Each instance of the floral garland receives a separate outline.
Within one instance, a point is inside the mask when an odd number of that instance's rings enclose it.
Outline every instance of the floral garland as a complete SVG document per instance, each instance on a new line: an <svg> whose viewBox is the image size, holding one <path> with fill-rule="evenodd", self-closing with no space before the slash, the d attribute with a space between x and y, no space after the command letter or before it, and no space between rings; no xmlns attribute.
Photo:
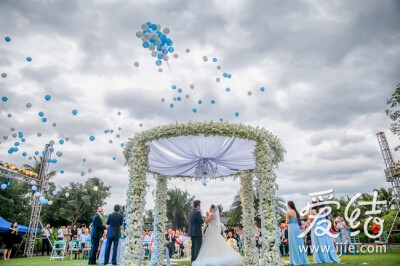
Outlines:
<svg viewBox="0 0 400 266"><path fill-rule="evenodd" d="M124 246L123 259L122 263L125 265L139 265L142 258L141 239L140 239L143 226L143 215L145 206L146 188L147 185L146 180L146 174L148 167L148 158L149 148L135 138L133 142L129 143L130 153L125 151L126 162L130 165L129 172L129 186L127 191L126 214L126 222L127 226L126 231L126 237ZM132 151L136 155L131 156Z"/></svg>
<svg viewBox="0 0 400 266"><path fill-rule="evenodd" d="M257 249L254 237L255 233L255 223L254 216L255 218L254 203L254 191L252 185L252 175L251 171L241 171L240 175L241 181L241 192L240 196L242 205L242 209L243 239L243 246L245 257L244 265L257 265L258 263Z"/></svg>
<svg viewBox="0 0 400 266"><path fill-rule="evenodd" d="M140 235L143 224L143 219L146 191L146 173L148 169L148 157L149 149L146 145L147 142L164 138L195 135L237 137L243 139L252 140L256 142L255 153L256 166L255 173L261 185L259 190L260 204L259 210L262 223L262 243L263 247L261 261L261 265L281 265L282 261L280 258L277 226L274 212L275 202L274 178L271 174L272 168L282 161L285 151L278 138L263 128L247 126L242 124L232 124L210 121L212 122L192 122L185 124L173 124L157 127L138 134L125 145L124 154L129 170L130 179L127 194L127 210L126 214L127 228L127 236L124 249L123 260L123 265L139 265L141 258ZM258 250L250 247L246 255L249 259L246 264L253 264L252 260L258 257ZM249 220L247 227L252 223L252 230L244 231L244 236L248 235L253 240L254 223ZM254 213L252 206L247 202L250 194L246 193L244 199L250 208L244 208L246 212ZM160 246L161 236L153 240ZM243 182L244 187L251 186L251 182ZM159 219L164 216L160 210L154 210L160 215ZM159 252L159 257L162 256L163 252Z"/></svg>
<svg viewBox="0 0 400 266"><path fill-rule="evenodd" d="M154 212L153 233L153 248L151 258L151 265L155 266L156 265L166 265L164 261L165 257L164 250L165 239L164 230L167 222L166 215L166 201L168 188L167 187L167 177L159 174L156 174L157 185L156 189L155 204Z"/></svg>
<svg viewBox="0 0 400 266"><path fill-rule="evenodd" d="M284 263L280 256L279 247L279 234L275 210L276 201L275 198L275 188L274 184L276 176L272 171L272 165L270 162L271 159L268 155L269 144L265 142L261 142L256 145L255 151L256 163L256 169L255 171L258 178L258 195L260 204L259 205L259 213L261 220L261 236L258 242L262 245L261 254L261 258L260 265L284 265Z"/></svg>

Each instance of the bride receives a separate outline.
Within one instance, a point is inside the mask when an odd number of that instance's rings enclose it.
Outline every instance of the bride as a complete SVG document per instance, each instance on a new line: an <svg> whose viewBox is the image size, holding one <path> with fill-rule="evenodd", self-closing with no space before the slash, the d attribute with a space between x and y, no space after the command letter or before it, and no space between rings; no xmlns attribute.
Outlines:
<svg viewBox="0 0 400 266"><path fill-rule="evenodd" d="M225 242L225 240L221 234L221 226L218 207L219 206L211 205L209 212L207 212L206 217L206 223L209 225L203 239L203 242L197 258L192 264L192 266L236 266L243 265L242 256L237 252Z"/></svg>

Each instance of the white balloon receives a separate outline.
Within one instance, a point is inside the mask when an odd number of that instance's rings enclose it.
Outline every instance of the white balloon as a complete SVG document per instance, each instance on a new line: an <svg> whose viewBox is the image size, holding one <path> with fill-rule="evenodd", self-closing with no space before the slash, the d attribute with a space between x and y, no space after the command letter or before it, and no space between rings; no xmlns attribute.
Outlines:
<svg viewBox="0 0 400 266"><path fill-rule="evenodd" d="M249 90L247 94L250 96L252 95L252 92L250 91Z"/></svg>
<svg viewBox="0 0 400 266"><path fill-rule="evenodd" d="M12 114L10 112L7 116L10 118L11 116L12 118Z"/></svg>
<svg viewBox="0 0 400 266"><path fill-rule="evenodd" d="M31 160L32 158L32 156L30 156L29 155L28 160Z"/></svg>
<svg viewBox="0 0 400 266"><path fill-rule="evenodd" d="M154 51L155 50L155 46L152 44L149 45L149 50Z"/></svg>
<svg viewBox="0 0 400 266"><path fill-rule="evenodd" d="M153 57L156 57L158 53L156 51L152 51L151 54Z"/></svg>
<svg viewBox="0 0 400 266"><path fill-rule="evenodd" d="M65 141L69 142L68 141L71 139L69 137L65 137Z"/></svg>
<svg viewBox="0 0 400 266"><path fill-rule="evenodd" d="M165 98L162 98L161 101L164 102L165 102Z"/></svg>
<svg viewBox="0 0 400 266"><path fill-rule="evenodd" d="M69 192L65 193L65 197L69 197L69 193L67 193Z"/></svg>
<svg viewBox="0 0 400 266"><path fill-rule="evenodd" d="M82 162L86 162L86 158L81 159L84 161Z"/></svg>
<svg viewBox="0 0 400 266"><path fill-rule="evenodd" d="M139 63L137 62L135 62L134 65L135 67L139 67Z"/></svg>
<svg viewBox="0 0 400 266"><path fill-rule="evenodd" d="M186 98L189 98L189 95L187 93Z"/></svg>
<svg viewBox="0 0 400 266"><path fill-rule="evenodd" d="M178 54L175 53L174 52L173 57L177 59L178 58Z"/></svg>
<svg viewBox="0 0 400 266"><path fill-rule="evenodd" d="M113 142L113 140L109 140L109 143L112 144Z"/></svg>
<svg viewBox="0 0 400 266"><path fill-rule="evenodd" d="M143 35L142 31L138 31L137 30L136 35L138 38L142 38L143 36Z"/></svg>
<svg viewBox="0 0 400 266"><path fill-rule="evenodd" d="M39 131L37 134L38 137L41 137L42 135L41 131L40 133Z"/></svg>
<svg viewBox="0 0 400 266"><path fill-rule="evenodd" d="M51 124L53 125L51 126L56 127L57 124L55 122Z"/></svg>
<svg viewBox="0 0 400 266"><path fill-rule="evenodd" d="M218 65L217 68L219 71L221 68L221 66Z"/></svg>
<svg viewBox="0 0 400 266"><path fill-rule="evenodd" d="M119 132L122 128L123 127L118 127Z"/></svg>
<svg viewBox="0 0 400 266"><path fill-rule="evenodd" d="M151 35L152 38L154 39L158 38L158 36L157 32L152 32Z"/></svg>
<svg viewBox="0 0 400 266"><path fill-rule="evenodd" d="M216 82L220 82L220 78L216 78Z"/></svg>
<svg viewBox="0 0 400 266"><path fill-rule="evenodd" d="M143 127L143 124L141 123L140 122L139 127Z"/></svg>
<svg viewBox="0 0 400 266"><path fill-rule="evenodd" d="M208 61L208 57L207 56L203 56L203 61L206 62Z"/></svg>
<svg viewBox="0 0 400 266"><path fill-rule="evenodd" d="M1 76L2 78L6 78L7 76L7 74L6 73L2 73Z"/></svg>
<svg viewBox="0 0 400 266"><path fill-rule="evenodd" d="M166 26L163 30L164 35L165 34L169 34L170 33L170 29L167 27Z"/></svg>
<svg viewBox="0 0 400 266"><path fill-rule="evenodd" d="M156 45L158 45L158 46L162 44L160 43L162 43L160 39L157 39L156 41Z"/></svg>
<svg viewBox="0 0 400 266"><path fill-rule="evenodd" d="M144 34L144 38L148 40L151 38L151 34L147 32L147 33Z"/></svg>
<svg viewBox="0 0 400 266"><path fill-rule="evenodd" d="M16 138L17 136L16 132L15 134L14 132L12 135L13 138Z"/></svg>
<svg viewBox="0 0 400 266"><path fill-rule="evenodd" d="M27 108L31 108L32 106L32 104L31 103L27 103L26 106Z"/></svg>
<svg viewBox="0 0 400 266"><path fill-rule="evenodd" d="M94 186L93 189L96 193L98 191L98 187L96 186Z"/></svg>
<svg viewBox="0 0 400 266"><path fill-rule="evenodd" d="M194 89L195 85L194 87L194 84L191 84L190 87L190 89Z"/></svg>
<svg viewBox="0 0 400 266"><path fill-rule="evenodd" d="M148 28L147 24L142 24L141 27L144 31L145 30Z"/></svg>
<svg viewBox="0 0 400 266"><path fill-rule="evenodd" d="M6 140L8 139L8 136L3 136L3 139Z"/></svg>
<svg viewBox="0 0 400 266"><path fill-rule="evenodd" d="M159 24L157 24L157 30L160 30L161 29L161 25Z"/></svg>
<svg viewBox="0 0 400 266"><path fill-rule="evenodd" d="M10 130L12 131L15 131L15 128L13 127L12 126Z"/></svg>
<svg viewBox="0 0 400 266"><path fill-rule="evenodd" d="M190 53L190 49L188 47L186 50L186 53Z"/></svg>
<svg viewBox="0 0 400 266"><path fill-rule="evenodd" d="M164 55L163 59L164 61L168 61L169 60L169 56L168 55Z"/></svg>
<svg viewBox="0 0 400 266"><path fill-rule="evenodd" d="M92 168L88 168L88 173L91 173L92 172Z"/></svg>
<svg viewBox="0 0 400 266"><path fill-rule="evenodd" d="M121 112L120 111L116 114L121 115Z"/></svg>
<svg viewBox="0 0 400 266"><path fill-rule="evenodd" d="M176 101L177 99L177 97L173 97L173 101Z"/></svg>
<svg viewBox="0 0 400 266"><path fill-rule="evenodd" d="M48 205L52 205L54 203L52 201L48 201Z"/></svg>
<svg viewBox="0 0 400 266"><path fill-rule="evenodd" d="M55 143L55 141L54 140L50 140L49 143L52 147Z"/></svg>
<svg viewBox="0 0 400 266"><path fill-rule="evenodd" d="M120 136L120 134L116 134L116 137L119 138Z"/></svg>
<svg viewBox="0 0 400 266"><path fill-rule="evenodd" d="M162 68L160 68L157 70L161 73L163 71Z"/></svg>

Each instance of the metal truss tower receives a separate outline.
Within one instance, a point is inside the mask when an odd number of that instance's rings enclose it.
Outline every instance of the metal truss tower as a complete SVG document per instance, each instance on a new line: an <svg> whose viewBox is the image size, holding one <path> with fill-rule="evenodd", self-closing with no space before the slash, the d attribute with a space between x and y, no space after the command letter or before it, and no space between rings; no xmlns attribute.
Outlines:
<svg viewBox="0 0 400 266"><path fill-rule="evenodd" d="M393 229L395 222L398 217L400 210L400 161L397 163L394 162L387 140L384 132L380 132L376 134L380 147L384 161L386 166L385 173L386 181L391 183L393 190L393 195L396 199L396 204L398 210L394 219L390 230L387 238L389 239L391 233Z"/></svg>

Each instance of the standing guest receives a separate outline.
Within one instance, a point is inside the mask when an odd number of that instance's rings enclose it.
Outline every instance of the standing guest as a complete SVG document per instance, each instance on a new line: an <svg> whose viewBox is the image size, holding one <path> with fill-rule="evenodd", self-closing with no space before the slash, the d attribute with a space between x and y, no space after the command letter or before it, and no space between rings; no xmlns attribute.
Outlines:
<svg viewBox="0 0 400 266"><path fill-rule="evenodd" d="M338 234L339 231L338 230L335 225L335 221L334 220L331 224L331 226L330 230L329 230L332 235L334 235ZM335 245L337 238L337 237L332 237L332 240Z"/></svg>
<svg viewBox="0 0 400 266"><path fill-rule="evenodd" d="M311 229L311 234L313 250L313 263L325 263L340 262L340 260L337 256L335 246L331 238L327 232L329 232L328 225L326 217L324 208L316 202L311 203L315 206L311 208L309 220L311 223L314 222L314 226ZM321 231L325 232L321 235L319 235ZM317 219L314 221L312 220Z"/></svg>
<svg viewBox="0 0 400 266"><path fill-rule="evenodd" d="M175 251L175 243L176 239L175 238L175 234L171 227L169 228L166 235L165 236L166 242L167 240L167 245L169 252L169 256L171 259Z"/></svg>
<svg viewBox="0 0 400 266"><path fill-rule="evenodd" d="M108 230L106 247L104 264L108 264L110 255L111 247L112 243L113 245L112 264L117 266L117 253L118 249L119 239L121 235L121 227L123 224L123 216L119 213L120 207L118 204L114 206L114 213L110 214L108 217L106 224L109 225Z"/></svg>
<svg viewBox="0 0 400 266"><path fill-rule="evenodd" d="M58 236L57 240L61 241L62 239L63 241L64 235L64 229L67 227L63 226L58 230Z"/></svg>
<svg viewBox="0 0 400 266"><path fill-rule="evenodd" d="M71 229L71 225L68 225L63 231L64 236L63 239L65 242L66 240L66 244L67 250L69 246L69 242L71 241L71 234L72 236Z"/></svg>
<svg viewBox="0 0 400 266"><path fill-rule="evenodd" d="M260 227L259 229L256 225L255 227L255 231L256 231L255 235L256 247L259 248L261 247L259 243L259 239L261 235L261 232Z"/></svg>
<svg viewBox="0 0 400 266"><path fill-rule="evenodd" d="M108 230L106 230L108 229L104 230L103 235L100 239L99 246L99 251L101 251L102 246L104 242L107 238Z"/></svg>
<svg viewBox="0 0 400 266"><path fill-rule="evenodd" d="M17 222L13 222L8 230L8 233L5 240L6 247L4 251L3 258L3 260L10 260L10 258L11 254L15 239L18 234L18 226Z"/></svg>
<svg viewBox="0 0 400 266"><path fill-rule="evenodd" d="M143 239L145 241L150 241L151 239L152 231L150 231L147 233L146 234Z"/></svg>
<svg viewBox="0 0 400 266"><path fill-rule="evenodd" d="M380 226L374 221L373 220L372 227L373 233L374 235L378 235L378 234L380 230Z"/></svg>
<svg viewBox="0 0 400 266"><path fill-rule="evenodd" d="M144 239L147 234L148 233L144 230L142 231L141 240L145 240Z"/></svg>
<svg viewBox="0 0 400 266"><path fill-rule="evenodd" d="M47 254L49 257L50 253L50 238L52 233L52 229L50 228L50 224L47 224L45 228L44 230L43 228L42 245L42 256L44 256L45 246L47 246Z"/></svg>
<svg viewBox="0 0 400 266"><path fill-rule="evenodd" d="M82 249L88 247L87 242L87 240L90 240L91 236L90 238L89 230L86 228L83 234L80 235L81 245L81 247Z"/></svg>
<svg viewBox="0 0 400 266"><path fill-rule="evenodd" d="M285 223L281 223L280 228L281 233L280 234L280 250L281 254L285 256L287 255L289 250L288 235L288 225Z"/></svg>
<svg viewBox="0 0 400 266"><path fill-rule="evenodd" d="M100 239L103 235L103 231L106 229L102 222L101 213L102 215L103 210L102 206L97 206L96 209L96 213L93 217L92 219L92 223L91 240L92 246L89 257L89 262L87 264L92 265L96 264L96 260Z"/></svg>
<svg viewBox="0 0 400 266"><path fill-rule="evenodd" d="M288 201L288 210L286 214L286 224L288 224L288 238L290 254L289 255L290 264L295 265L304 265L309 263L307 256L305 252L304 243L303 239L298 237L301 233L300 227L301 223L300 216L297 210L293 201Z"/></svg>
<svg viewBox="0 0 400 266"><path fill-rule="evenodd" d="M77 239L78 237L77 238L78 232L77 227L75 224L71 230L71 235L72 239Z"/></svg>
<svg viewBox="0 0 400 266"><path fill-rule="evenodd" d="M183 247L184 238L182 234L181 236L181 232L178 230L176 230L175 233L175 248L176 250L180 250L180 252L179 256L183 256L183 252L184 246Z"/></svg>

